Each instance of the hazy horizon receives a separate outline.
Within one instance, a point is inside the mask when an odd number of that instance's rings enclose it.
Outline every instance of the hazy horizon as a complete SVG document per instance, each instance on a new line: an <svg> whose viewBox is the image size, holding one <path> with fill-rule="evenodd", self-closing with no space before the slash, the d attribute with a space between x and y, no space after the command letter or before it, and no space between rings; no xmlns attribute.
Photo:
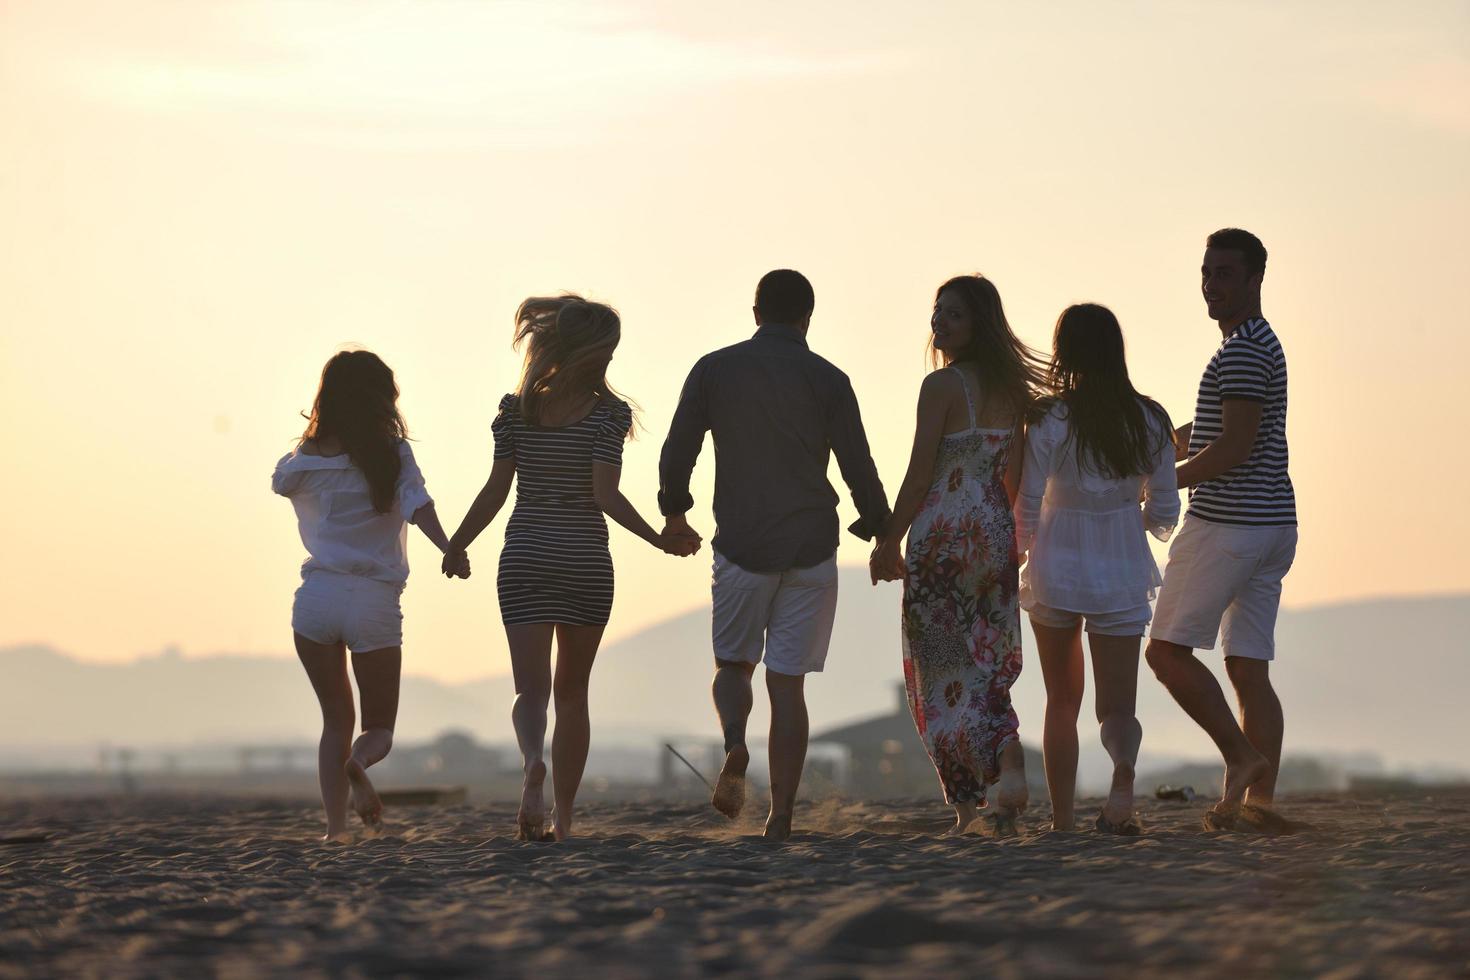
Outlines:
<svg viewBox="0 0 1470 980"><path fill-rule="evenodd" d="M346 343L377 350L396 371L417 454L445 525L454 528L490 469L490 417L520 368L510 345L510 314L525 295L574 289L619 307L625 326L611 380L642 405L645 431L625 452L624 489L655 520L656 456L685 373L700 354L749 336L751 292L763 271L789 265L809 275L818 296L810 343L851 376L890 497L906 464L934 287L953 274L980 270L996 282L1018 335L1044 349L1061 308L1086 299L1112 306L1126 331L1133 382L1184 422L1218 333L1198 294L1203 237L1223 224L1252 228L1271 250L1263 301L1291 364L1291 463L1302 523L1298 560L1284 586L1287 609L1370 596L1470 591L1470 515L1449 501L1470 467L1438 434L1463 414L1458 379L1470 340L1454 328L1470 194L1470 7L1447 0L1394 9L1368 3L1059 5L1028 8L948 2L850 5L846 16L764 0L732 12L655 1L468 4L243 1L229 4L0 3L0 211L0 407L12 418L7 559L0 574L0 645L39 641L110 663L163 647L290 651L289 607L303 553L289 504L269 492L268 473L299 432L323 362ZM412 575L403 601L408 669L449 681L504 672L508 662L493 588L503 517L473 547L474 579L443 581L433 549L411 530ZM708 601L708 553L680 564L613 528L618 587L608 642ZM1379 461L1387 453L1433 464L1426 504L1390 495ZM695 475L693 525L710 535L713 453L707 446ZM838 557L851 566L868 550L847 536ZM833 467L844 525L855 515Z"/></svg>

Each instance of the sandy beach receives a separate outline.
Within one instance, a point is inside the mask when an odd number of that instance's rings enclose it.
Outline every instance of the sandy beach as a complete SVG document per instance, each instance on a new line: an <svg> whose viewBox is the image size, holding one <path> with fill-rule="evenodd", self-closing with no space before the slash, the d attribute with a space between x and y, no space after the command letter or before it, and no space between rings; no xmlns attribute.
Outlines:
<svg viewBox="0 0 1470 980"><path fill-rule="evenodd" d="M1047 808L1032 806L1021 838L936 840L948 817L936 801L871 804L832 801L804 806L795 837L783 847L762 843L755 821L732 826L700 806L591 803L576 843L518 844L510 806L407 807L389 810L386 835L341 847L317 843L319 812L303 802L168 798L10 801L0 806L0 976L281 975L640 975L893 976L964 971L991 976L1448 976L1470 970L1470 792L1357 800L1325 796L1291 800L1286 812L1317 827L1311 832L1275 838L1200 830L1201 803L1147 801L1141 810L1149 832L1139 839L1042 832Z"/></svg>

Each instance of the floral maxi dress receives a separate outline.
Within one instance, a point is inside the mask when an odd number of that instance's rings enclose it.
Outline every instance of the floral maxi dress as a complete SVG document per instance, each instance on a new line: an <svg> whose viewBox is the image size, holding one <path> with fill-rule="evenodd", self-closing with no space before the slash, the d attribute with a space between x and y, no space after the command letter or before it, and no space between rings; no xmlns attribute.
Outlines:
<svg viewBox="0 0 1470 980"><path fill-rule="evenodd" d="M968 383L963 377L972 428L943 436L935 467L935 480L909 532L903 602L903 663L908 699L917 729L937 770L947 802L984 804L986 787L999 780L999 753L1018 736L1018 721L1009 693L1022 668L1018 571L1013 518L1003 481L1014 440L1013 430L978 428Z"/></svg>

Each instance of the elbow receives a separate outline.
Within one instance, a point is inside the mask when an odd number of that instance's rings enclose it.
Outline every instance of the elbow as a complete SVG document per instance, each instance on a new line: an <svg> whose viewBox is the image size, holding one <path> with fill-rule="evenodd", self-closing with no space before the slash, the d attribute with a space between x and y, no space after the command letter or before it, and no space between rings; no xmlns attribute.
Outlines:
<svg viewBox="0 0 1470 980"><path fill-rule="evenodd" d="M595 489L593 495L594 504L601 511L605 513L608 512L615 502L618 496L617 491L612 491Z"/></svg>

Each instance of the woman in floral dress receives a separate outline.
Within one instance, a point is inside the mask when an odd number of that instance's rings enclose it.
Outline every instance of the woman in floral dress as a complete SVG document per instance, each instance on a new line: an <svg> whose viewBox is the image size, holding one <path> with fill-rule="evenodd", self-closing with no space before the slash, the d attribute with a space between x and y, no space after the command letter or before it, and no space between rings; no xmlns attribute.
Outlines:
<svg viewBox="0 0 1470 980"><path fill-rule="evenodd" d="M962 833L977 819L989 786L998 785L993 815L996 833L1015 833L1017 816L1027 803L1024 758L1009 690L1022 669L1018 572L1012 506L1020 476L1023 417L1042 379L1041 361L1010 330L995 286L979 275L953 278L938 289L931 323L934 370L922 383L912 455L887 533L872 556L872 577L904 580L902 635L905 679L914 720L937 770L946 801L956 809L956 823L947 833ZM908 531L907 561L899 551L899 537Z"/></svg>

